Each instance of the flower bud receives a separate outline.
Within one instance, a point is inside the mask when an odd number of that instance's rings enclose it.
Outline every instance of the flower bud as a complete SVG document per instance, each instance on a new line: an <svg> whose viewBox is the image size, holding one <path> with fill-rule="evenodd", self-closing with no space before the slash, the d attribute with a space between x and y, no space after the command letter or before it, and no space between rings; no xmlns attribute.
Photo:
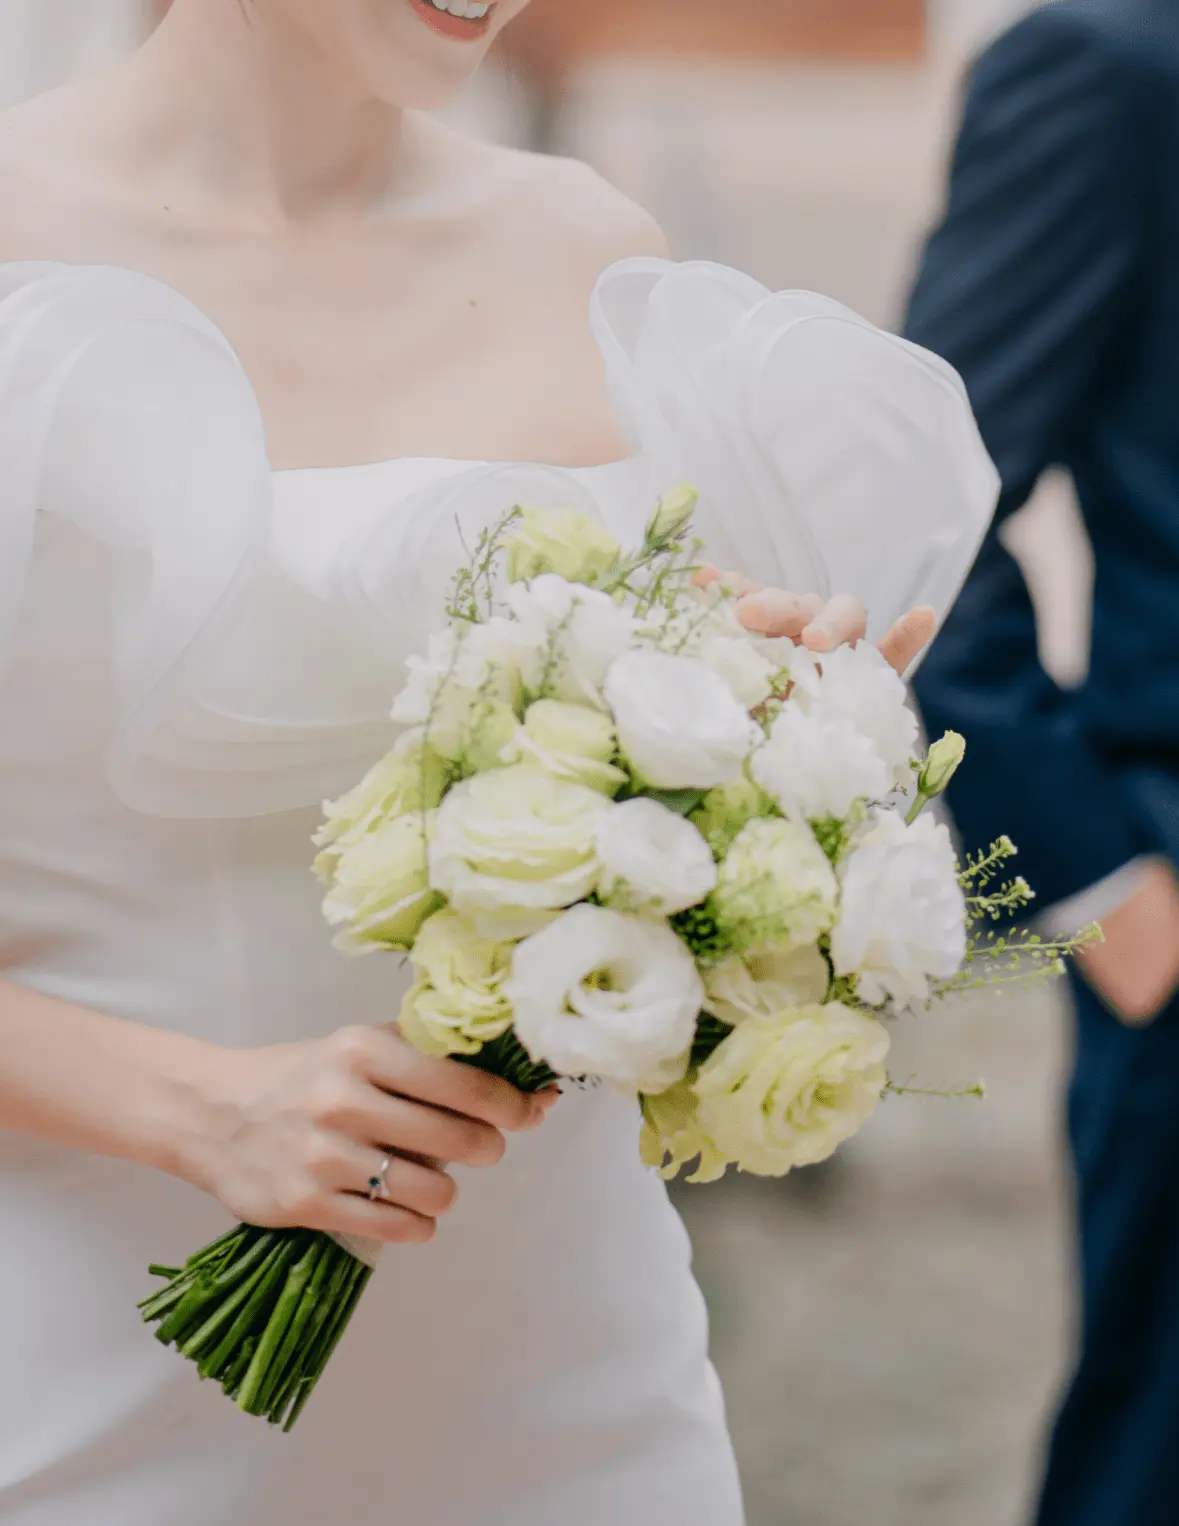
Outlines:
<svg viewBox="0 0 1179 1526"><path fill-rule="evenodd" d="M933 799L943 794L964 758L966 747L965 739L958 733L950 731L931 747L919 777L919 792L925 799Z"/></svg>
<svg viewBox="0 0 1179 1526"><path fill-rule="evenodd" d="M664 544L679 539L690 526L698 501L699 495L696 489L685 483L674 488L661 498L647 527L646 540L648 545Z"/></svg>

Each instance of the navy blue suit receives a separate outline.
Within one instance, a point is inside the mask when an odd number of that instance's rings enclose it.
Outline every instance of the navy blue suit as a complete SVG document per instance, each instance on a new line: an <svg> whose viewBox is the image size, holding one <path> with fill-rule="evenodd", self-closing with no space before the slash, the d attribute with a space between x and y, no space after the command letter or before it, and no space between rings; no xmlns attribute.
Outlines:
<svg viewBox="0 0 1179 1526"><path fill-rule="evenodd" d="M1020 867L1046 905L1066 900L1145 852L1179 858L1179 0L1062 0L1034 13L993 45L972 72L944 221L929 242L907 317L908 336L949 359L961 372L1004 487L996 523L951 617L915 680L930 733L956 728L968 737L969 756L949 795L964 844L972 849L1007 831L1021 847ZM1077 982L1077 1041L1068 1120L1078 1185L1083 1296L1080 1365L1053 1433L1040 1526L1177 1526L1179 1504L1179 1002L1143 1031L1125 1029ZM1033 609L1020 571L997 539L998 524L1025 501L1043 471L1057 465L1072 473L1096 559L1090 676L1077 692L1059 690L1039 665Z"/></svg>

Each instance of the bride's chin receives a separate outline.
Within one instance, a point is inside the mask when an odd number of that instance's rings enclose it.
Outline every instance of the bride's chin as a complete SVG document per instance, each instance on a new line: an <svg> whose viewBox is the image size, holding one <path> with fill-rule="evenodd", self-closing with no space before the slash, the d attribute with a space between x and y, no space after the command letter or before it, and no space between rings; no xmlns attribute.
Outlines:
<svg viewBox="0 0 1179 1526"><path fill-rule="evenodd" d="M389 9L382 37L369 37L361 48L352 37L355 64L373 95L390 105L419 110L435 110L447 107L460 95L487 56L494 33L494 9L483 26L451 17L447 12L431 10L424 0L384 0ZM451 30L467 31L469 36L449 35ZM431 25L430 17L437 16L438 25Z"/></svg>

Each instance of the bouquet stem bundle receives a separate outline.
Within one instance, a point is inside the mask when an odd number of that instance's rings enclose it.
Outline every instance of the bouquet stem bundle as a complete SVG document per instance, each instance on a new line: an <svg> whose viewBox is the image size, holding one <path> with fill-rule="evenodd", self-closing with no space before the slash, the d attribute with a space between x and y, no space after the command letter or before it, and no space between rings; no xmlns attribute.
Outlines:
<svg viewBox="0 0 1179 1526"><path fill-rule="evenodd" d="M182 1268L151 1267L153 1274L167 1278L167 1286L140 1304L146 1322L157 1324L156 1338L197 1364L201 1379L214 1379L245 1413L264 1417L288 1431L294 1426L355 1310L372 1270L326 1234L302 1230L272 1231L242 1224L190 1258Z"/></svg>
<svg viewBox="0 0 1179 1526"><path fill-rule="evenodd" d="M151 1266L151 1274L167 1279L164 1287L139 1304L145 1322L156 1325L156 1338L197 1365L200 1378L216 1381L241 1410L290 1431L296 1423L353 1316L374 1270L326 1233L300 1229L269 1230L242 1223L189 1258L183 1267ZM523 1091L538 1091L557 1080L550 1068L534 1063L511 1033L467 1058L467 1063L502 1076Z"/></svg>

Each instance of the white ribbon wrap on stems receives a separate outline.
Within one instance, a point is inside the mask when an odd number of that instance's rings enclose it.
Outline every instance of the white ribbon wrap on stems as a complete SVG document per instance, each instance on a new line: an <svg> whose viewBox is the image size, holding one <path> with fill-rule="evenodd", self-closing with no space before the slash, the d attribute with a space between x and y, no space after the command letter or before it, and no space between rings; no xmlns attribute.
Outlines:
<svg viewBox="0 0 1179 1526"><path fill-rule="evenodd" d="M349 1254L371 1269L375 1269L384 1247L382 1242L363 1237L339 1234L332 1234L331 1238Z"/></svg>

